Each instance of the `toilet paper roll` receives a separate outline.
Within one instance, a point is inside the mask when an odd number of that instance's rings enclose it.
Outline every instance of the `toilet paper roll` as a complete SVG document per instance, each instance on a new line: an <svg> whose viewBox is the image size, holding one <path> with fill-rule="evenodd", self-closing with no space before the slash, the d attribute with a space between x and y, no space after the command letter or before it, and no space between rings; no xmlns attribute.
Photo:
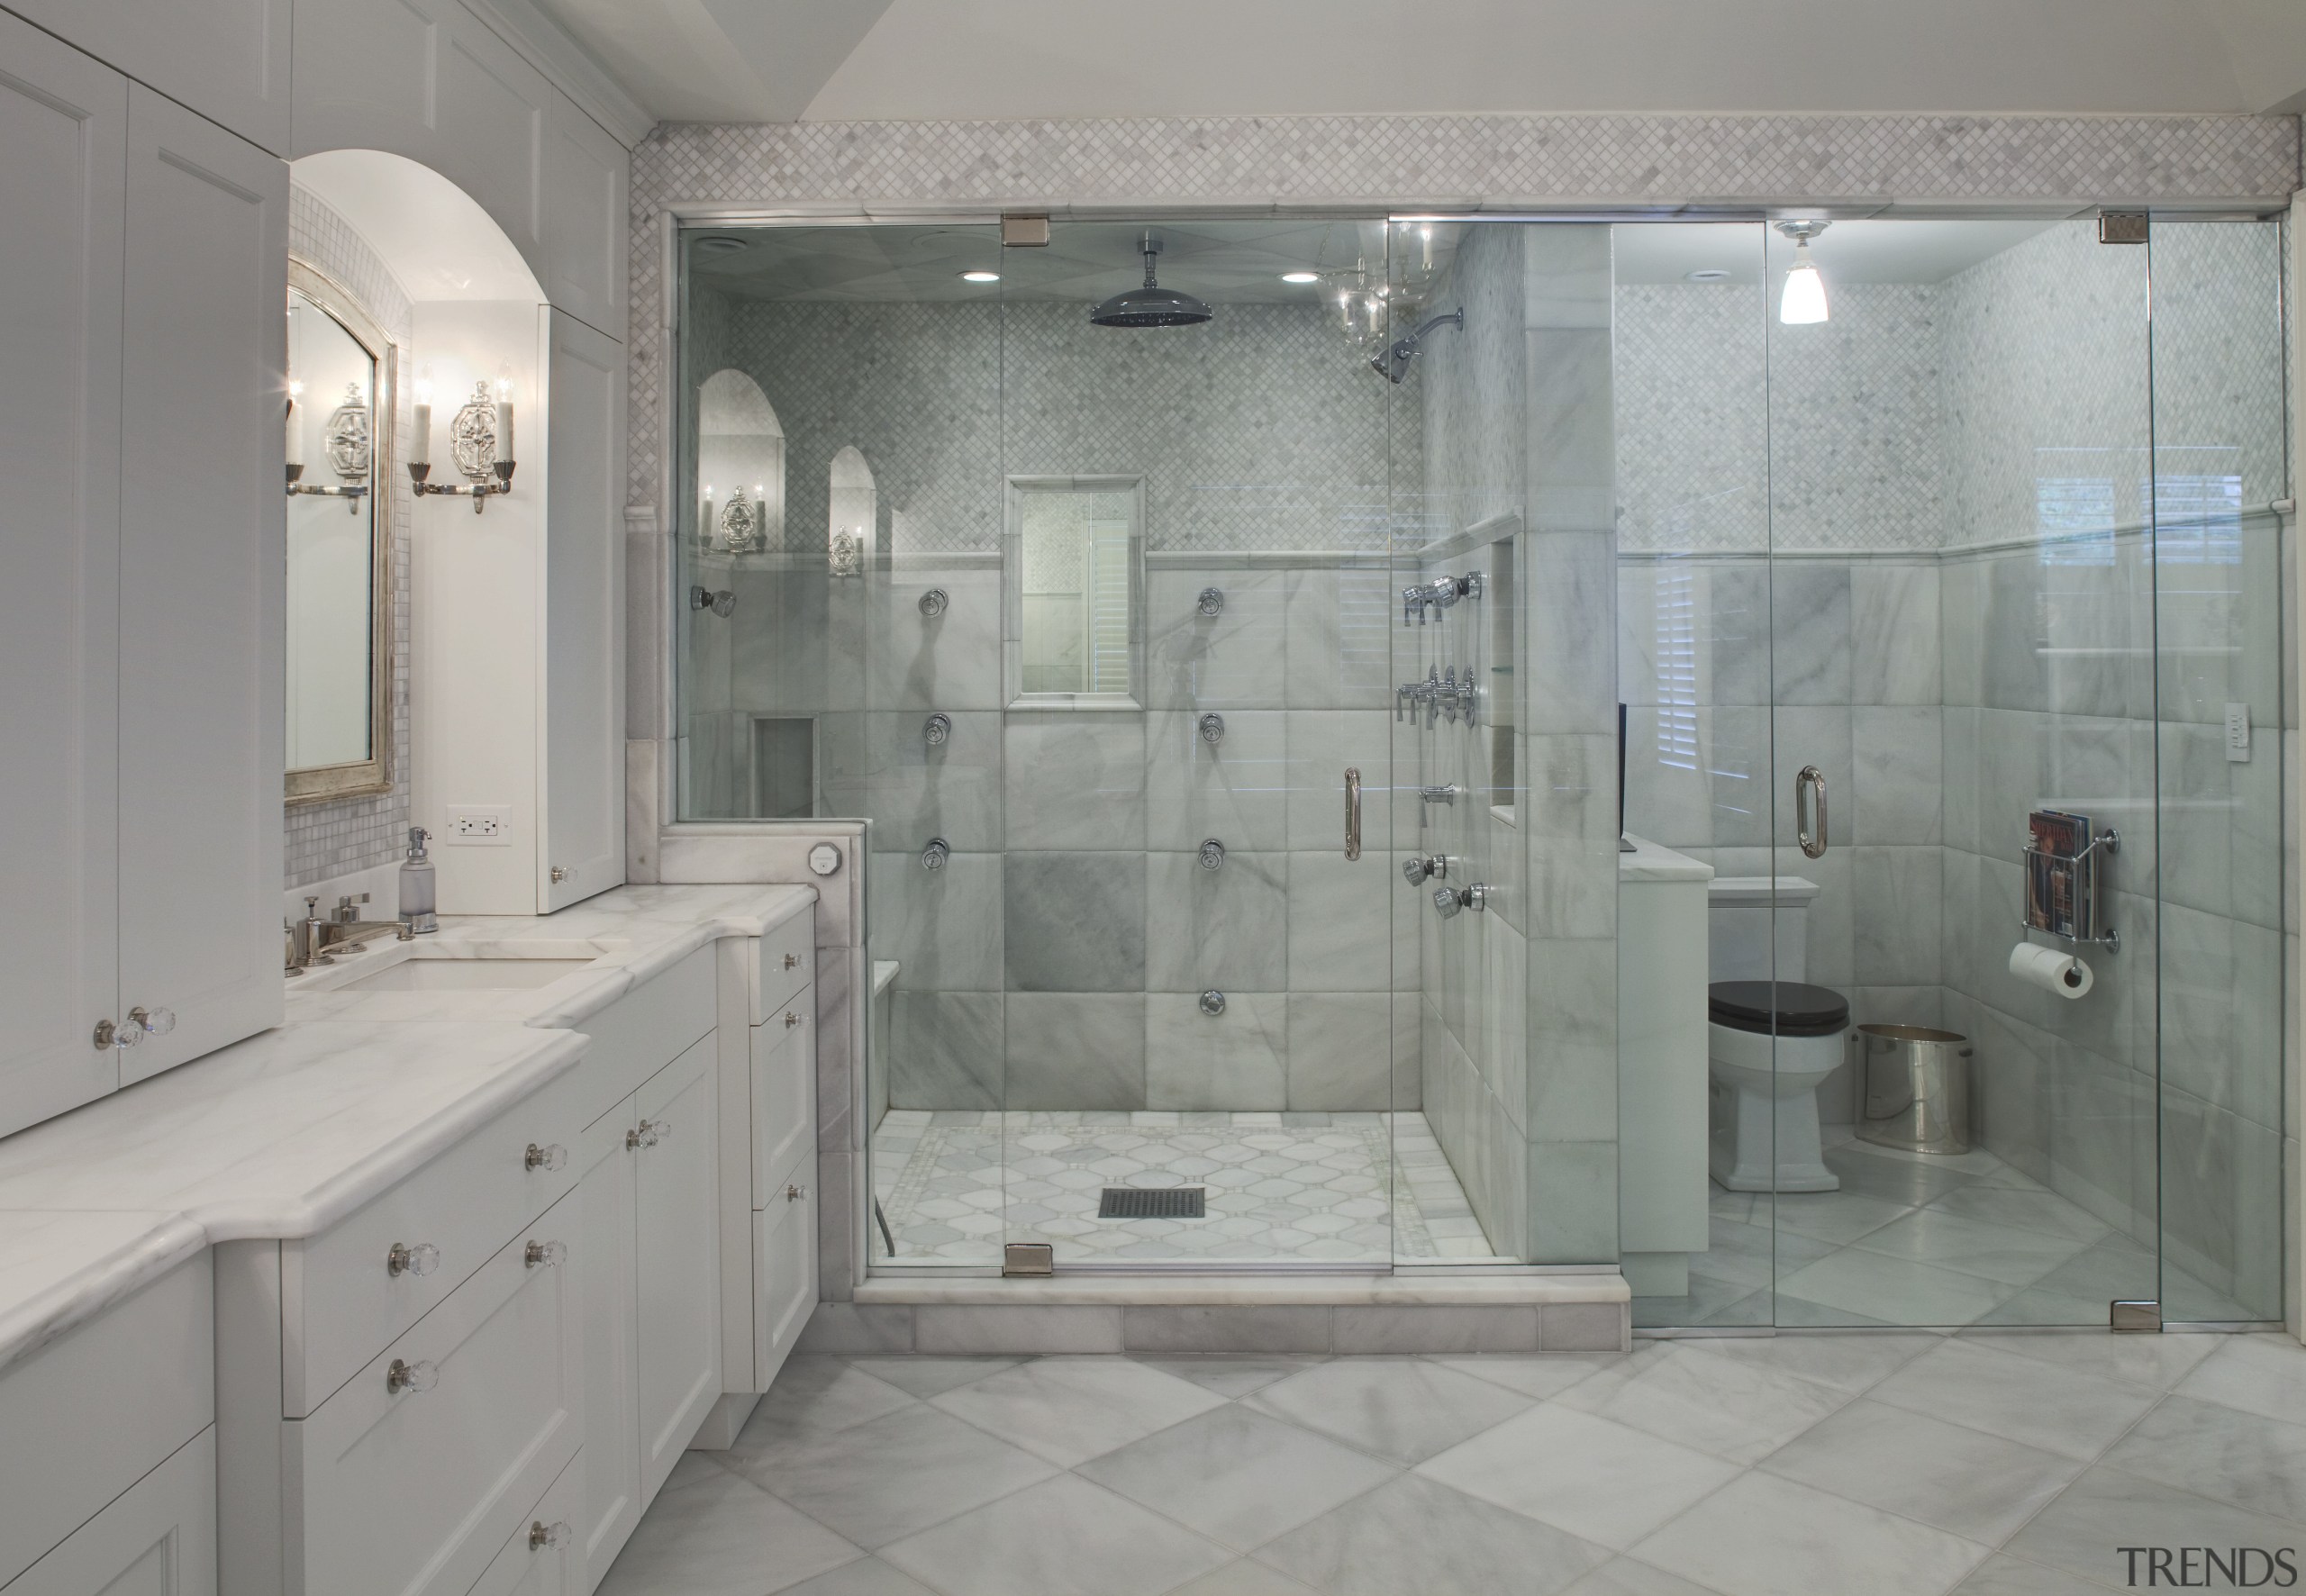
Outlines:
<svg viewBox="0 0 2306 1596"><path fill-rule="evenodd" d="M2067 1000L2077 1000L2090 993L2094 984L2094 975L2089 966L2080 958L2041 945L2021 942L2012 948L2008 967L2011 975Z"/></svg>

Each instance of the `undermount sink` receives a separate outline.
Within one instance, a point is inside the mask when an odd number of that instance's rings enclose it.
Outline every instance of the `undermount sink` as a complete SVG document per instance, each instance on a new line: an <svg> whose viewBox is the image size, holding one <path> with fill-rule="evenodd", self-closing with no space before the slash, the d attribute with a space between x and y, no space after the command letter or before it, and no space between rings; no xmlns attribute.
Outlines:
<svg viewBox="0 0 2306 1596"><path fill-rule="evenodd" d="M372 992L429 992L525 989L539 988L595 962L586 957L519 957L426 958L411 958L346 983L338 990Z"/></svg>

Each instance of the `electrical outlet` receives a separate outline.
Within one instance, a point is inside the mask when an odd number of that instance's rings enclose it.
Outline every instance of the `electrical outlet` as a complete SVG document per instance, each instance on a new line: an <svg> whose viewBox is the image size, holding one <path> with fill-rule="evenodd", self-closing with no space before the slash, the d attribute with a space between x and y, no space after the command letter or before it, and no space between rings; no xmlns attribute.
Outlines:
<svg viewBox="0 0 2306 1596"><path fill-rule="evenodd" d="M440 842L454 846L510 847L510 806L451 806L446 810L446 823Z"/></svg>
<svg viewBox="0 0 2306 1596"><path fill-rule="evenodd" d="M2251 757L2251 728L2247 704L2241 703L2229 703L2225 705L2225 752L2228 762L2248 762Z"/></svg>

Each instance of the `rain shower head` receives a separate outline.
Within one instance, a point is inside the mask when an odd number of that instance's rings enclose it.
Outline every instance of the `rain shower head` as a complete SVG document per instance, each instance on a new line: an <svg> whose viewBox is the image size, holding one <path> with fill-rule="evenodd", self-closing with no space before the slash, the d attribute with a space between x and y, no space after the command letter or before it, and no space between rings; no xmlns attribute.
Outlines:
<svg viewBox="0 0 2306 1596"><path fill-rule="evenodd" d="M1149 231L1143 235L1141 249L1145 264L1145 284L1110 297L1092 309L1089 319L1094 325L1128 328L1161 328L1195 325L1210 322L1214 314L1209 304L1191 295L1157 286L1156 259L1164 246L1160 236Z"/></svg>
<svg viewBox="0 0 2306 1596"><path fill-rule="evenodd" d="M1403 338L1394 342L1370 361L1370 367L1396 385L1403 381L1412 360L1421 350L1421 342L1427 335L1446 323L1462 331L1465 313L1460 308L1453 312L1437 315Z"/></svg>

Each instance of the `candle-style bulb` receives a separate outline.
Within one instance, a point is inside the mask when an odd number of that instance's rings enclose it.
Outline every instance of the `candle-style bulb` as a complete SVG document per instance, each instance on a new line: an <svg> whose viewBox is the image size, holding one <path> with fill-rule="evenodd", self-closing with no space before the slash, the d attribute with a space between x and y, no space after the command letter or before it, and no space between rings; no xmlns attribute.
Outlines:
<svg viewBox="0 0 2306 1596"><path fill-rule="evenodd" d="M513 427L514 422L510 378L500 377L497 382L495 459L500 465L514 461Z"/></svg>
<svg viewBox="0 0 2306 1596"><path fill-rule="evenodd" d="M303 463L303 444L299 397L303 390L303 383L293 381L288 385L288 397L286 412L286 463L292 467L301 467Z"/></svg>

